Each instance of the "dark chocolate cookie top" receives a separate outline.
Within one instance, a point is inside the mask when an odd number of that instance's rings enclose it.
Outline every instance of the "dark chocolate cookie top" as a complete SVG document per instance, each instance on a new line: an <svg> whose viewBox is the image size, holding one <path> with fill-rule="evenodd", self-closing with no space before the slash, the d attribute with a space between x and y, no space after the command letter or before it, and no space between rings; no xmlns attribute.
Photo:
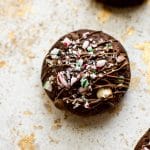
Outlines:
<svg viewBox="0 0 150 150"><path fill-rule="evenodd" d="M150 128L143 136L138 143L135 148L135 150L150 150Z"/></svg>
<svg viewBox="0 0 150 150"><path fill-rule="evenodd" d="M48 95L58 108L65 108L77 114L91 114L96 113L104 109L105 105L113 106L117 103L127 90L129 85L130 77L130 69L128 57L122 45L116 40L112 37L100 31L84 30L79 30L70 33L64 36L57 41L52 47L44 60L41 77L44 89L45 89Z"/></svg>

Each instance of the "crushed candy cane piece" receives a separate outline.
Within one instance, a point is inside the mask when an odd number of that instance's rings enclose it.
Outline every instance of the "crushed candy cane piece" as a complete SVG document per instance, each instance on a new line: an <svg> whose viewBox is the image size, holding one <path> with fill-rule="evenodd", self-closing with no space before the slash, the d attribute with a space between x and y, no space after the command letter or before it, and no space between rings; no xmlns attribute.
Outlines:
<svg viewBox="0 0 150 150"><path fill-rule="evenodd" d="M76 77L72 77L71 80L71 87L77 80L77 78Z"/></svg>
<svg viewBox="0 0 150 150"><path fill-rule="evenodd" d="M87 36L91 33L87 32L85 33L83 33L83 38L87 38Z"/></svg>
<svg viewBox="0 0 150 150"><path fill-rule="evenodd" d="M95 73L91 73L93 74L90 74L90 76L93 80L94 79L97 77Z"/></svg>
<svg viewBox="0 0 150 150"><path fill-rule="evenodd" d="M57 76L57 81L59 85L65 87L69 87L69 86L66 80L65 79L65 78L62 72L59 72Z"/></svg>
<svg viewBox="0 0 150 150"><path fill-rule="evenodd" d="M97 61L97 62L96 66L100 68L104 66L105 65L107 61L105 60L101 60Z"/></svg>
<svg viewBox="0 0 150 150"><path fill-rule="evenodd" d="M123 55L119 55L116 59L118 63L122 62L123 61L126 59Z"/></svg>
<svg viewBox="0 0 150 150"><path fill-rule="evenodd" d="M89 41L84 41L83 45L82 46L83 49L86 49L89 45Z"/></svg>
<svg viewBox="0 0 150 150"><path fill-rule="evenodd" d="M88 87L89 83L89 82L86 78L82 78L80 81L81 83L81 87L85 88Z"/></svg>

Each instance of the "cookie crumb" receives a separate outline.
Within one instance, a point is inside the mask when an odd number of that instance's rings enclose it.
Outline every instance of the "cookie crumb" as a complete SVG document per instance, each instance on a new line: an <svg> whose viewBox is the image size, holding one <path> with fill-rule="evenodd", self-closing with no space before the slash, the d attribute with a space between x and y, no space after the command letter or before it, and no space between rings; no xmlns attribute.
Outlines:
<svg viewBox="0 0 150 150"><path fill-rule="evenodd" d="M18 143L18 145L20 149L21 150L35 150L36 148L35 147L35 143L34 145L35 141L35 136L36 135L32 134L28 136L25 136L21 139L20 140Z"/></svg>

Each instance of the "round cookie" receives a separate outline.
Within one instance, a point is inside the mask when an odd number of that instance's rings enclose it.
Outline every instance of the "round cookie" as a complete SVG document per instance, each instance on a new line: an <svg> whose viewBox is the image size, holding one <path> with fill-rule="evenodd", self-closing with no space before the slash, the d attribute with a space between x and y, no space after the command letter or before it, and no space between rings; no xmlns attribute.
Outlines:
<svg viewBox="0 0 150 150"><path fill-rule="evenodd" d="M109 35L101 31L97 31L84 29L72 32L64 36L57 41L52 47L46 56L43 63L41 77L42 83L45 90L49 97L54 103L57 108L64 109L68 110L76 114L81 115L91 115L96 114L102 111L115 106L125 94L129 86L130 78L130 69L129 60L126 52L121 43Z"/></svg>
<svg viewBox="0 0 150 150"><path fill-rule="evenodd" d="M99 0L109 5L122 7L136 5L140 4L144 2L144 0Z"/></svg>
<svg viewBox="0 0 150 150"><path fill-rule="evenodd" d="M143 136L139 141L136 146L134 150L150 150L150 128Z"/></svg>

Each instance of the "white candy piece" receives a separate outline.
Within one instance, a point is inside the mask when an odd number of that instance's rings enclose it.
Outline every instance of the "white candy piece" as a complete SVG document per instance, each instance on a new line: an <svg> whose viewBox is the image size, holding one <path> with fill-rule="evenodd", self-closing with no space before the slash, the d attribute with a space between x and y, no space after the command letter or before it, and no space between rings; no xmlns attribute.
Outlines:
<svg viewBox="0 0 150 150"><path fill-rule="evenodd" d="M86 103L84 105L85 108L89 108L89 104L87 100Z"/></svg>
<svg viewBox="0 0 150 150"><path fill-rule="evenodd" d="M77 78L73 77L71 79L71 87L77 80Z"/></svg>
<svg viewBox="0 0 150 150"><path fill-rule="evenodd" d="M96 74L92 73L91 75L90 73L90 77L93 79L95 79L97 77Z"/></svg>
<svg viewBox="0 0 150 150"><path fill-rule="evenodd" d="M98 62L97 60L96 66L99 67L103 67L105 65L107 61L105 60L99 60Z"/></svg>
<svg viewBox="0 0 150 150"><path fill-rule="evenodd" d="M83 38L87 38L87 35L89 35L89 32L85 32L87 33L83 33Z"/></svg>
<svg viewBox="0 0 150 150"><path fill-rule="evenodd" d="M83 49L86 49L89 45L89 41L84 41L83 45L82 46Z"/></svg>
<svg viewBox="0 0 150 150"><path fill-rule="evenodd" d="M58 54L60 50L61 49L54 48L50 53L52 58L54 59L58 59L59 57L58 58Z"/></svg>
<svg viewBox="0 0 150 150"><path fill-rule="evenodd" d="M106 98L112 95L112 90L109 88L100 88L97 92L97 98Z"/></svg>
<svg viewBox="0 0 150 150"><path fill-rule="evenodd" d="M73 109L75 109L81 105L79 103L75 103L75 106L73 106Z"/></svg>
<svg viewBox="0 0 150 150"><path fill-rule="evenodd" d="M97 76L102 77L105 75L101 73Z"/></svg>
<svg viewBox="0 0 150 150"><path fill-rule="evenodd" d="M125 60L125 57L123 55L119 55L116 59L118 63L119 63Z"/></svg>
<svg viewBox="0 0 150 150"><path fill-rule="evenodd" d="M96 66L95 65L91 65L92 70L93 69L96 69Z"/></svg>
<svg viewBox="0 0 150 150"><path fill-rule="evenodd" d="M79 59L78 62L80 65L81 67L83 64L83 59Z"/></svg>
<svg viewBox="0 0 150 150"><path fill-rule="evenodd" d="M143 150L150 150L146 147L145 146Z"/></svg>

